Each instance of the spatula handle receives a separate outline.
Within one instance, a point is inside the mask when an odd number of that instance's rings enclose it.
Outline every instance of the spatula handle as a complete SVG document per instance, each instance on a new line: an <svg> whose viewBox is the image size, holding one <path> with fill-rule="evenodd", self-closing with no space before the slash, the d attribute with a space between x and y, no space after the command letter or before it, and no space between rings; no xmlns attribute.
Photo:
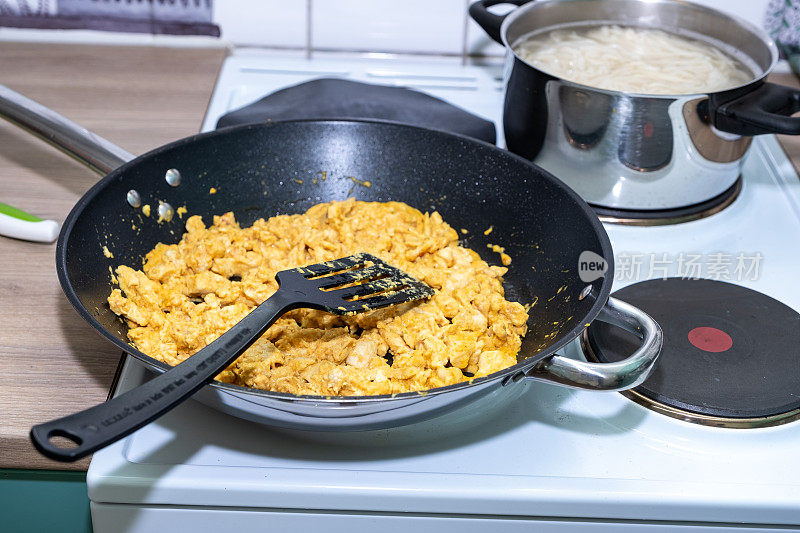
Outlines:
<svg viewBox="0 0 800 533"><path fill-rule="evenodd" d="M240 322L202 350L178 365L142 385L104 403L80 412L33 427L29 433L34 445L43 455L58 461L71 462L82 458L126 436L175 407L207 383L230 364L287 310L297 307L297 302L280 290L251 312ZM76 445L68 448L58 447L50 440L54 437L65 437Z"/></svg>

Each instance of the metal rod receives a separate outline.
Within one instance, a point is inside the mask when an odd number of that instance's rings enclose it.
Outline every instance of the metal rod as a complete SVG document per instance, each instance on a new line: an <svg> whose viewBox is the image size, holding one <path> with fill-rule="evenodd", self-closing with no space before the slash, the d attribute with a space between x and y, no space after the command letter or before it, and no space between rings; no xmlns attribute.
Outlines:
<svg viewBox="0 0 800 533"><path fill-rule="evenodd" d="M0 116L40 138L100 174L106 174L136 157L132 154L46 107L0 84Z"/></svg>

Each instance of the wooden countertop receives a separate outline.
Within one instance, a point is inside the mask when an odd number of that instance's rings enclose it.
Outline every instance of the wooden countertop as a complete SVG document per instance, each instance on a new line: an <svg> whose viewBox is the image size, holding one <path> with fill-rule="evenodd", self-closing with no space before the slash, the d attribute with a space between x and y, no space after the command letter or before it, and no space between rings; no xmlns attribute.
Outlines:
<svg viewBox="0 0 800 533"><path fill-rule="evenodd" d="M105 399L121 353L93 331L72 308L59 287L54 266L55 245L36 244L0 237L0 467L13 468L86 470L88 459L69 465L44 459L32 448L27 435L31 426L93 405ZM0 82L34 99L132 152L138 154L198 131L225 52L220 49L189 49L0 43ZM62 222L74 203L100 177L46 144L6 122L0 121L0 200L43 217ZM796 167L800 161L800 138L780 138ZM778 83L798 85L793 75L774 75Z"/></svg>
<svg viewBox="0 0 800 533"><path fill-rule="evenodd" d="M37 244L0 237L0 467L86 470L88 459L70 465L47 460L35 451L27 437L30 426L94 405L106 398L121 352L102 339L79 317L60 289L54 266L55 244ZM0 83L51 108L135 154L139 154L198 131L225 53L224 49L189 49L0 43ZM20 129L0 119L0 200L42 217L62 221L79 198L100 176Z"/></svg>

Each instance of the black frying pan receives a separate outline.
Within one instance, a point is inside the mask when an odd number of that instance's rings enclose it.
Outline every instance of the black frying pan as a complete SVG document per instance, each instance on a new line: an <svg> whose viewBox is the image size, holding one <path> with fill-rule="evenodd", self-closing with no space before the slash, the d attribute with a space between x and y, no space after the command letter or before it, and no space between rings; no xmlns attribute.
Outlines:
<svg viewBox="0 0 800 533"><path fill-rule="evenodd" d="M486 246L498 243L513 259L504 285L510 299L534 304L517 365L487 377L429 391L391 396L322 398L261 391L216 382L201 391L200 400L238 416L280 426L307 429L369 429L404 424L433 416L526 376L584 388L610 390L634 387L647 377L661 348L660 329L647 315L628 305L609 298L612 277L592 276L586 252L604 258L609 272L613 272L611 247L606 232L586 203L556 178L522 158L482 142L444 132L385 122L324 120L283 122L236 127L190 137L147 153L111 171L82 197L65 221L58 241L56 263L61 286L74 307L99 333L152 368L162 371L168 367L128 345L125 326L105 302L114 286L109 269L124 264L139 268L144 255L160 242L173 243L180 239L186 217L158 222L155 213L160 201L202 216L208 225L213 215L233 211L242 226L272 215L301 212L318 203L349 198L374 201L402 201L423 211L438 211L453 228L468 230L462 240L491 264L499 264L499 256ZM79 131L67 120L0 86L0 114L34 131L101 171L126 157L124 151ZM552 355L577 336L597 315L643 336L643 346L621 364L590 364ZM142 203L152 206L149 218L125 199L132 189L139 193ZM179 186L171 186L164 177L168 169L177 169L182 177ZM106 258L103 246L114 255Z"/></svg>
<svg viewBox="0 0 800 533"><path fill-rule="evenodd" d="M58 242L56 265L68 297L78 310L89 310L91 325L126 349L130 349L122 321L107 308L106 299L113 288L108 268L123 264L139 268L145 255L159 242L174 243L180 240L186 218L173 217L171 221L158 223L155 213L160 202L185 207L189 214L201 215L208 226L213 216L232 210L242 226L250 226L256 219L304 211L317 203L350 198L372 201L402 201L423 211L438 211L453 228L469 230L462 240L491 264L500 264L499 255L486 246L498 243L514 259L505 280L509 298L524 303L536 302L523 348L528 356L556 340L550 335L578 331L598 313L610 290L611 278L597 279L593 285L597 298L589 301L577 298L586 285L578 275L578 256L586 249L610 260L612 255L607 235L590 209L572 192L546 172L488 144L450 134L402 125L372 122L300 121L238 127L192 137L157 149L110 173L83 197L66 220ZM128 205L126 194L135 189L152 210L150 218ZM164 179L167 169L179 169L182 183L175 188ZM114 254L113 260L103 256L103 245ZM560 289L573 298L554 297ZM492 225L493 231L488 236L483 233Z"/></svg>

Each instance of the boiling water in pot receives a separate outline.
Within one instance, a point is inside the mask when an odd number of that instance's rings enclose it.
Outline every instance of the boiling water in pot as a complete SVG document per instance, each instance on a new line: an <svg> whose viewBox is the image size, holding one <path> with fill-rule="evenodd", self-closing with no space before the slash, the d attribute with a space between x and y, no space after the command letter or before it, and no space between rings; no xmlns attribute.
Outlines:
<svg viewBox="0 0 800 533"><path fill-rule="evenodd" d="M741 60L717 46L695 39L656 29L614 25L590 26L583 25L548 29L523 36L513 47L520 58L539 69L566 80L597 88L633 93L660 95L694 94L721 91L747 83L753 78L753 70Z"/></svg>

